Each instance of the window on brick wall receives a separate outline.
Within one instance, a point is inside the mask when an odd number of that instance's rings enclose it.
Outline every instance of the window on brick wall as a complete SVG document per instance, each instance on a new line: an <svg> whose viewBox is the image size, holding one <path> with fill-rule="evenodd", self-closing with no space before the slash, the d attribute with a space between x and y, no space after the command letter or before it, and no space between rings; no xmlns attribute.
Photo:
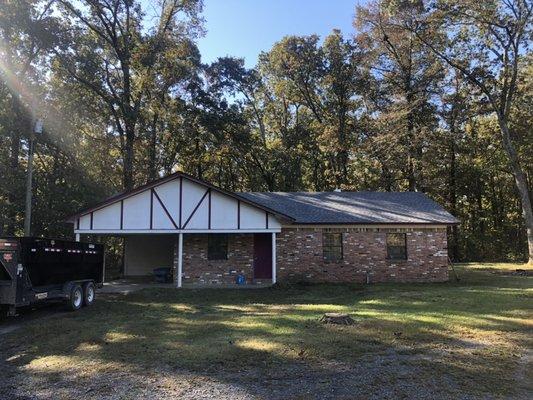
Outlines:
<svg viewBox="0 0 533 400"><path fill-rule="evenodd" d="M343 259L343 246L342 233L336 233L324 232L323 235L323 254L324 260L333 262L338 261Z"/></svg>
<svg viewBox="0 0 533 400"><path fill-rule="evenodd" d="M208 260L228 260L228 234L208 234Z"/></svg>
<svg viewBox="0 0 533 400"><path fill-rule="evenodd" d="M407 260L407 255L406 234L404 233L387 233L387 258L393 260Z"/></svg>

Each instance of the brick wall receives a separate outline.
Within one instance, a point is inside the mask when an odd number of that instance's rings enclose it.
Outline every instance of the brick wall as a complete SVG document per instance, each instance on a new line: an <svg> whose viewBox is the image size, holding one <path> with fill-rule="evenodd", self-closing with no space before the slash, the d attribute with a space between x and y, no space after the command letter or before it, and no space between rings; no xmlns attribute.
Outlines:
<svg viewBox="0 0 533 400"><path fill-rule="evenodd" d="M322 250L322 228L291 228L282 230L277 239L277 261L278 281L286 280L320 282L364 282L368 281L373 282L439 282L448 280L447 251L446 228L430 229L400 229L366 228L331 229L327 231L343 232L343 260L336 262L324 262ZM408 260L402 261L387 260L386 247L386 233L390 232L406 232Z"/></svg>
<svg viewBox="0 0 533 400"><path fill-rule="evenodd" d="M277 234L277 276L279 281L342 282L380 282L439 282L448 280L446 229L400 229L366 228L329 229L330 232L343 232L343 260L336 262L325 262L323 258L322 245L322 228L283 228L281 233ZM183 284L191 283L203 285L233 284L237 274L245 274L247 283L253 282L253 234L230 234L228 238L228 260L207 260L207 234L185 234L183 249ZM403 261L387 260L386 247L386 232L406 232L408 260Z"/></svg>
<svg viewBox="0 0 533 400"><path fill-rule="evenodd" d="M215 285L220 284L234 284L237 274L245 274L247 282L251 282L253 278L253 271L252 267L253 259L253 235L247 234L230 234L228 237L228 260L208 260L207 252L208 250L208 234L185 234L183 242L183 284L192 283L203 285L211 284Z"/></svg>

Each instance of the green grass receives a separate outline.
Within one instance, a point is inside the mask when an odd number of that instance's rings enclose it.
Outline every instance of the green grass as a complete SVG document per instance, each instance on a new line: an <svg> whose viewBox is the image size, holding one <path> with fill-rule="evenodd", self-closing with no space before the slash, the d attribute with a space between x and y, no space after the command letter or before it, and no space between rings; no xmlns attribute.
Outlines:
<svg viewBox="0 0 533 400"><path fill-rule="evenodd" d="M242 370L248 368L271 370L279 366L302 363L312 367L334 362L346 364L364 362L381 355L394 354L401 363L420 368L423 373L416 378L423 382L435 376L446 376L461 392L511 394L521 382L533 379L525 361L532 344L533 278L509 274L521 266L510 264L467 264L455 266L461 281L437 284L324 285L250 290L174 290L170 289L146 290L126 296L100 298L93 307L74 313L63 313L29 322L24 328L4 336L0 342L0 358L24 373L46 376L47 380L61 379L67 365L76 365L81 374L104 374L117 368L139 372L151 369L186 369L190 371ZM334 326L321 324L318 319L325 312L347 312L356 320L355 326ZM388 381L393 382L399 377L389 376Z"/></svg>

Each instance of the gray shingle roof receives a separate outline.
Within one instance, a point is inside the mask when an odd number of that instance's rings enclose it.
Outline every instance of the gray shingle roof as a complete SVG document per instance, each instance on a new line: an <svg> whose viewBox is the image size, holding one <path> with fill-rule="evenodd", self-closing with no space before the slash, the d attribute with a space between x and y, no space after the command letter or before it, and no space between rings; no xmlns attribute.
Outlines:
<svg viewBox="0 0 533 400"><path fill-rule="evenodd" d="M239 193L242 197L289 216L295 219L295 223L308 224L374 224L379 223L388 224L404 223L411 224L454 224L460 222L438 204L422 193L416 192L249 192L247 193Z"/></svg>

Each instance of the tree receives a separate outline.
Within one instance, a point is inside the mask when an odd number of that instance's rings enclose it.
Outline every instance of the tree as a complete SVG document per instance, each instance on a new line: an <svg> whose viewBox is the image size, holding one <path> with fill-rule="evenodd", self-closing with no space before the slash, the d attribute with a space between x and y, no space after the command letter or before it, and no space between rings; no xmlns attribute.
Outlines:
<svg viewBox="0 0 533 400"><path fill-rule="evenodd" d="M0 230L10 235L16 234L18 222L22 219L23 199L21 195L24 182L20 159L23 154L23 143L32 133L32 126L39 107L39 101L42 96L43 71L41 70L43 59L47 54L45 50L53 43L53 35L48 34L55 29L55 19L52 15L52 1L26 0L16 1L0 0L0 77L4 94L2 103L3 117L0 123L8 139L5 144L8 149L8 158L2 176L6 177L5 194L6 202L1 212L6 218L6 222L0 221Z"/></svg>
<svg viewBox="0 0 533 400"><path fill-rule="evenodd" d="M144 14L139 2L122 0L87 0L81 4L77 1L67 0L59 0L63 17L64 34L62 43L53 48L58 61L58 66L66 71L74 81L94 92L107 107L113 118L112 128L119 136L123 167L123 185L125 189L132 189L135 180L134 163L134 148L137 138L142 108L148 92L156 90L154 83L158 74L165 75L161 69L167 66L162 59L169 60L171 56L178 58L182 56L176 49L182 41L186 41L198 23L197 17L202 5L201 0L170 0L161 2L157 22L147 29L144 25ZM159 96L152 92L152 97L161 100Z"/></svg>
<svg viewBox="0 0 533 400"><path fill-rule="evenodd" d="M272 150L268 145L272 140L274 133L266 120L266 115L268 111L268 103L272 98L257 69L245 69L244 60L230 57L224 57L219 59L206 68L206 75L208 83L208 92L217 97L215 101L222 106L229 100L237 107L243 119L241 120L249 129L246 140L235 143L236 148L243 150L241 154L250 166L249 170L257 170L259 174L252 172L249 180L255 180L252 176L259 175L267 189L272 191L276 189L275 178L275 172L272 167L271 162L273 155Z"/></svg>
<svg viewBox="0 0 533 400"><path fill-rule="evenodd" d="M360 49L350 40L345 39L337 29L326 37L321 46L317 35L303 37L289 36L274 45L270 52L262 54L258 68L267 86L271 88L272 97L279 107L284 105L278 115L285 117L280 121L278 130L284 133L284 138L291 136L302 144L306 150L299 158L308 159L313 172L309 180L318 190L339 187L347 187L351 183L349 167L351 152L359 139L357 132L358 117L357 112L361 106L360 101L364 78L360 64L361 54ZM287 123L292 123L292 128L288 127Z"/></svg>
<svg viewBox="0 0 533 400"><path fill-rule="evenodd" d="M486 99L497 119L500 131L502 145L508 157L509 165L520 197L527 234L529 253L529 263L533 263L533 214L529 187L513 137L513 123L510 118L516 100L517 84L520 78L520 62L532 39L533 3L529 0L478 1L474 0L456 1L442 0L434 3L413 25L397 24L407 31L414 34L418 40L443 61L461 73ZM435 32L441 32L442 42L435 42Z"/></svg>
<svg viewBox="0 0 533 400"><path fill-rule="evenodd" d="M324 75L321 82L324 97L325 121L320 139L326 148L331 160L333 178L336 187L340 188L347 185L351 182L349 169L350 155L355 152L360 141L359 128L359 122L356 115L361 112L362 106L361 101L363 89L369 81L361 66L364 53L353 41L345 39L339 30L335 30L325 38L322 47L324 58Z"/></svg>
<svg viewBox="0 0 533 400"><path fill-rule="evenodd" d="M442 198L447 203L449 211L454 215L458 215L459 179L460 162L456 159L458 158L461 144L464 140L465 132L465 127L478 110L473 109L474 102L470 96L470 86L458 72L454 68L449 68L446 72L447 79L443 81L443 85L440 91L439 108L439 115L443 129L436 131L443 136L435 136L432 140L436 143L442 143L443 147L441 154L445 155L444 160L446 160L443 168L446 172L447 181L446 183L447 189L446 198ZM460 259L459 252L459 230L456 224L451 229L451 247L450 255L454 261ZM434 183L431 187L435 187Z"/></svg>
<svg viewBox="0 0 533 400"><path fill-rule="evenodd" d="M412 26L424 9L420 2L402 2L400 13L386 1L371 4L365 7L358 7L355 25L359 30L356 40L366 51L365 63L379 86L376 99L377 103L375 108L384 126L377 135L376 146L386 146L386 152L396 165L385 166L386 171L402 169L409 191L425 190L421 161L428 133L436 128L435 110L432 99L442 78L442 67L435 56L417 41L415 34L398 26Z"/></svg>
<svg viewBox="0 0 533 400"><path fill-rule="evenodd" d="M40 99L36 105L45 123L44 134L39 136L34 164L35 181L34 230L37 235L71 235L70 227L59 223L68 215L128 187L180 170L234 191L366 190L422 190L462 220L449 239L451 255L458 260L519 261L528 250L522 204L506 147L509 140L530 189L533 181L532 88L533 56L526 42L531 40L530 20L523 22L530 3L507 0L484 2L462 1L377 0L358 9L355 36L335 31L322 39L315 35L285 37L261 54L256 66L248 69L240 58L225 57L203 66L195 40L201 33L200 0L158 0L153 7L141 0L0 0L0 175L8 184L0 186L0 215L3 232L20 233L24 200L19 194L24 183L26 143L32 120L32 99ZM508 127L508 142L501 129Z"/></svg>

